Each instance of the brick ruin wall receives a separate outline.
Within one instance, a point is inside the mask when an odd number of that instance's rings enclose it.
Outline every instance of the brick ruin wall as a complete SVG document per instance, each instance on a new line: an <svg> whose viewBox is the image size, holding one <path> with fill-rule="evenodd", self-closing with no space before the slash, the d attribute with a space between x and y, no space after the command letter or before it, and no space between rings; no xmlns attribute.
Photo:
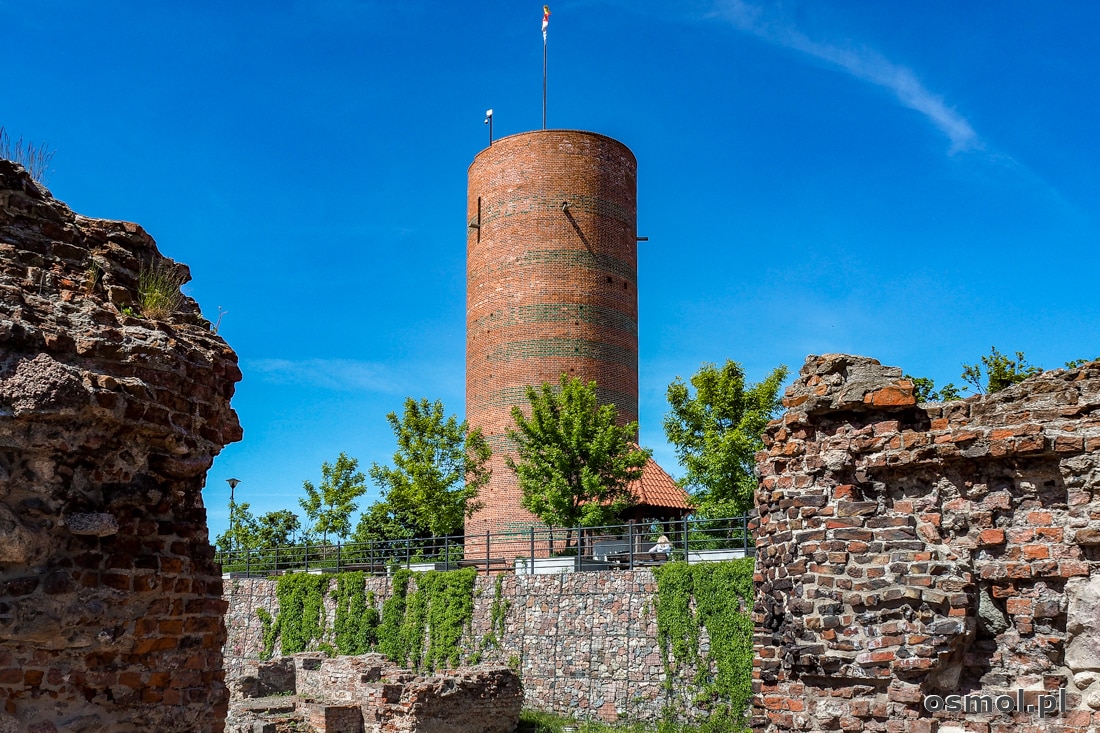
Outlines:
<svg viewBox="0 0 1100 733"><path fill-rule="evenodd" d="M437 733L512 733L518 727L524 694L518 675L506 666L479 665L422 676L400 668L379 654L326 658L317 652L308 652L247 665L248 673L236 681L226 733L251 733L265 729L296 729L295 723L306 723L314 733L415 733L422 730Z"/></svg>
<svg viewBox="0 0 1100 733"><path fill-rule="evenodd" d="M754 730L770 733L835 730L919 733L1085 733L1100 730L1100 421L1100 361L1077 369L1049 371L998 393L940 404L917 404L902 371L863 357L831 355L809 358L784 401L787 413L769 426L759 465ZM928 712L925 697L957 694L1016 695L1024 689L1025 704L1035 704L1037 695L1064 690L1068 711L1041 720L1036 712Z"/></svg>
<svg viewBox="0 0 1100 733"><path fill-rule="evenodd" d="M553 575L502 576L501 600L507 604L502 631L492 628L492 609L495 599L495 577L479 576L475 583L472 626L462 643L466 659L477 652L482 663L517 666L526 693L525 706L580 718L658 720L666 706L689 717L700 712L693 707L695 670L688 664L677 670L671 693L664 690L665 672L657 639L656 581L651 570L588 572ZM273 579L241 579L225 581L228 638L224 654L228 682L232 688L261 656L264 629L256 611L261 608L274 615L278 607ZM367 590L375 593L378 608L391 592L387 577L367 577ZM335 617L335 602L328 596L325 611L330 629ZM704 630L701 647L705 655L709 645ZM491 635L498 644L484 644Z"/></svg>
<svg viewBox="0 0 1100 733"><path fill-rule="evenodd" d="M155 262L187 280L188 268L161 257L152 238L137 225L78 216L13 164L0 160L0 721L0 732L220 731L228 700L220 664L224 630L220 571L213 561L200 492L214 455L242 434L229 400L240 375L234 353L212 330L188 297L172 315L160 320L125 315L137 306L139 271Z"/></svg>
<svg viewBox="0 0 1100 733"><path fill-rule="evenodd" d="M512 448L505 431L513 426L511 407L528 408L525 387L558 382L562 374L596 382L600 403L617 405L621 425L638 419L638 336L636 159L629 149L611 138L594 133L565 130L542 130L501 138L477 155L469 169L467 220L467 272L466 413L470 426L482 429L492 449L490 484L480 492L484 507L466 522L466 534L523 530L542 523L521 507L518 481L504 460Z"/></svg>

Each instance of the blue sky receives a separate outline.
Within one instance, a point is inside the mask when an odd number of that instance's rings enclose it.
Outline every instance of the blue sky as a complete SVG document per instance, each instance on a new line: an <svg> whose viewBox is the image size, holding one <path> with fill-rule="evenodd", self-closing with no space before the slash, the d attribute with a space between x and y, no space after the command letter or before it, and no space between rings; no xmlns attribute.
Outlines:
<svg viewBox="0 0 1100 733"><path fill-rule="evenodd" d="M548 127L600 131L632 147L639 164L639 271L642 441L675 476L680 472L660 428L668 382L693 374L702 362L741 361L754 380L782 362L796 371L808 353L842 352L865 354L943 384L995 345L1047 368L1100 353L1100 298L1096 294L1100 200L1100 46L1094 41L1100 7L1093 3L957 2L604 2L571 0L550 5ZM141 222L165 254L192 267L190 293L213 320L224 309L221 332L238 353L245 376L233 401L246 432L216 460L204 492L212 535L227 526L228 477L241 478L237 496L259 512L296 507L303 480L319 481L321 463L345 451L366 466L389 460L395 444L384 418L409 396L442 399L450 412L463 413L466 169L487 140L484 111L493 107L497 137L540 127L542 69L541 4L500 0L464 3L335 0L159 3L113 0L0 0L6 92L0 100L0 126L57 151L48 183L56 196L84 215Z"/></svg>

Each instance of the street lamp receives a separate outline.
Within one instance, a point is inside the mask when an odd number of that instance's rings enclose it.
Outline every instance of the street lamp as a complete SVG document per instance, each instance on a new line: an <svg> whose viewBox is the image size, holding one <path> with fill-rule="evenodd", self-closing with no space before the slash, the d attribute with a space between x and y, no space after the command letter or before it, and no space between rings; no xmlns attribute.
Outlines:
<svg viewBox="0 0 1100 733"><path fill-rule="evenodd" d="M229 506L230 510L229 524L230 540L230 550L233 550L235 545L234 523L235 511L235 505L234 494L236 486L240 483L240 480L236 478L230 478L226 480L231 489L231 493Z"/></svg>

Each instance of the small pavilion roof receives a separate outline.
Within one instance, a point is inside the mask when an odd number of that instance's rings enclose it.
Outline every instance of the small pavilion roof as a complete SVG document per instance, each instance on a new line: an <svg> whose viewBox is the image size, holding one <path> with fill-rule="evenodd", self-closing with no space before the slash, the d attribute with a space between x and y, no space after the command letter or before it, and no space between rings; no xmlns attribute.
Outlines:
<svg viewBox="0 0 1100 733"><path fill-rule="evenodd" d="M674 510L687 514L692 508L689 496L664 469L659 466L653 458L649 458L643 469L641 478L630 485L630 489L636 500L636 506L643 506Z"/></svg>

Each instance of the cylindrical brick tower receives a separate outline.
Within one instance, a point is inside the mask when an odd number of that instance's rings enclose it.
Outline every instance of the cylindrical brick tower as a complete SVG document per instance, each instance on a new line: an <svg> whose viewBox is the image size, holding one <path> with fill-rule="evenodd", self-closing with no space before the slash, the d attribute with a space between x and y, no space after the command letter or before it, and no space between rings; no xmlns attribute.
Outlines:
<svg viewBox="0 0 1100 733"><path fill-rule="evenodd" d="M563 373L597 383L599 402L616 404L622 423L638 419L638 344L636 194L636 159L628 148L607 136L581 131L543 130L501 138L477 155L468 172L466 415L471 426L481 428L492 446L492 480L480 497L485 507L467 522L467 534L524 529L539 521L520 507L521 492L504 459L511 449L504 432L513 425L510 410L515 405L527 408L525 387L558 382Z"/></svg>

